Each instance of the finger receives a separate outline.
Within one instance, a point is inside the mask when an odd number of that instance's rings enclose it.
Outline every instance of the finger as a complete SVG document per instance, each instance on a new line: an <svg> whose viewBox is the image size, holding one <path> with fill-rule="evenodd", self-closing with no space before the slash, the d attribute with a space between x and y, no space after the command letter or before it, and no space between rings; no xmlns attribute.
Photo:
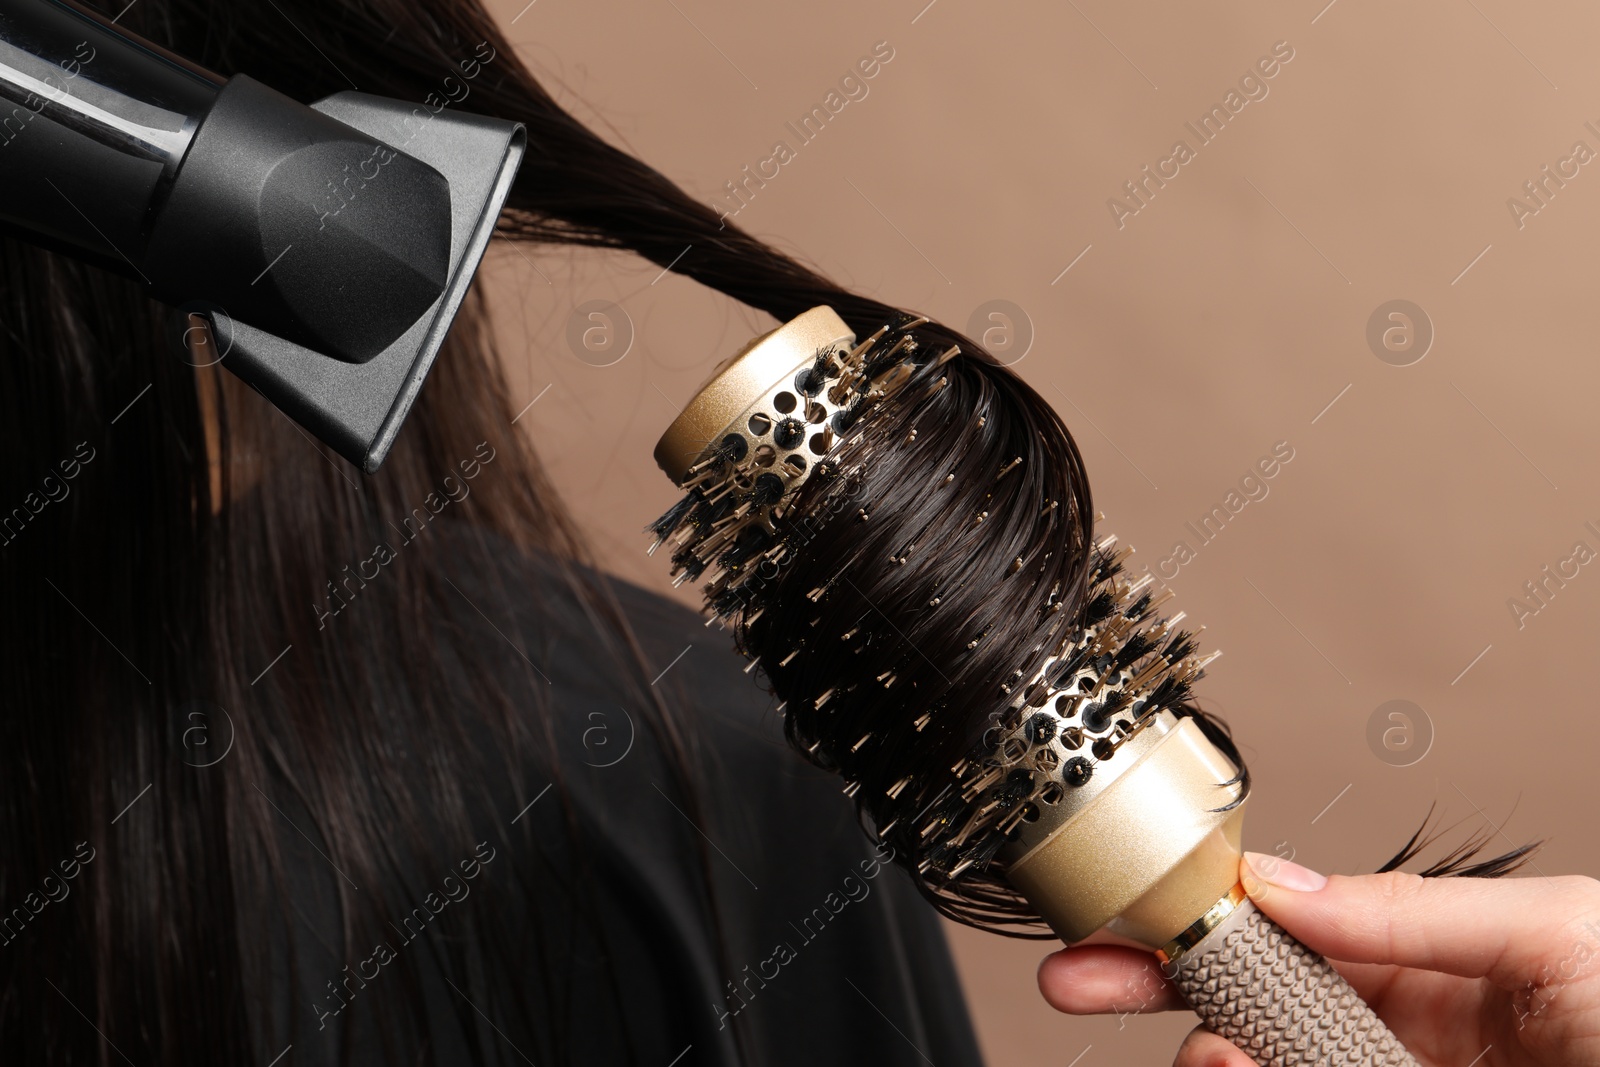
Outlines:
<svg viewBox="0 0 1600 1067"><path fill-rule="evenodd" d="M1037 977L1042 995L1053 1008L1071 1014L1099 1014L1190 1010L1189 1005L1151 954L1135 949L1109 945L1084 947L1080 945L1050 954L1041 961ZM1389 986L1396 972L1393 967L1332 960L1328 961L1364 1000L1369 1000Z"/></svg>
<svg viewBox="0 0 1600 1067"><path fill-rule="evenodd" d="M1177 991L1162 975L1151 953L1119 946L1097 945L1062 949L1044 958L1038 970L1038 983L1045 1000L1059 1011L1074 1014L1145 1012L1185 1009L1186 1005Z"/></svg>
<svg viewBox="0 0 1600 1067"><path fill-rule="evenodd" d="M1227 1040L1203 1027L1197 1027L1189 1033L1178 1051L1173 1067L1256 1067L1255 1061Z"/></svg>
<svg viewBox="0 0 1600 1067"><path fill-rule="evenodd" d="M1600 883L1583 877L1485 879L1471 878L1424 878L1406 873L1324 877L1292 863L1256 853L1247 853L1240 876L1246 890L1262 910L1310 948L1332 959L1427 969L1467 977L1486 977L1505 988L1519 987L1550 960L1583 950L1600 955Z"/></svg>

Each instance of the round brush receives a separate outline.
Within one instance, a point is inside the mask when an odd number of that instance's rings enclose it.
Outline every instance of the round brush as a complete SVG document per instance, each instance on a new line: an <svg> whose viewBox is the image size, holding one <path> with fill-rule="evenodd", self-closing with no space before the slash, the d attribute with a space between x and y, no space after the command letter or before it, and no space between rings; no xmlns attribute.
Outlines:
<svg viewBox="0 0 1600 1067"><path fill-rule="evenodd" d="M659 441L654 458L686 495L650 528L670 553L675 582L703 581L707 613L733 629L736 644L779 695L788 740L816 764L841 774L871 834L892 845L926 896L950 918L999 931L1076 942L1103 928L1149 947L1204 1022L1264 1065L1414 1065L1416 1061L1333 968L1258 911L1238 882L1242 821L1251 780L1226 729L1192 704L1189 690L1211 660L1150 581L1123 571L1130 549L1094 531L1086 480L1064 425L1024 383L920 317L902 316L861 340L830 307L816 307L757 339L720 366Z"/></svg>

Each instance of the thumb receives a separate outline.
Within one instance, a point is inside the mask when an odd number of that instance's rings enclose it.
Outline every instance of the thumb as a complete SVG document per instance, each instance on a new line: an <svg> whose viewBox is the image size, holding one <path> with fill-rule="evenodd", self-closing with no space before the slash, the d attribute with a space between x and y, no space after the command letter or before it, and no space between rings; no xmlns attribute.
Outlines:
<svg viewBox="0 0 1600 1067"><path fill-rule="evenodd" d="M1483 977L1504 988L1518 988L1544 967L1580 968L1600 955L1600 882L1584 877L1487 879L1471 878L1426 878L1402 872L1355 876L1324 876L1292 862L1257 853L1245 853L1240 879L1247 893L1262 911L1311 949L1333 960L1406 966L1474 978Z"/></svg>

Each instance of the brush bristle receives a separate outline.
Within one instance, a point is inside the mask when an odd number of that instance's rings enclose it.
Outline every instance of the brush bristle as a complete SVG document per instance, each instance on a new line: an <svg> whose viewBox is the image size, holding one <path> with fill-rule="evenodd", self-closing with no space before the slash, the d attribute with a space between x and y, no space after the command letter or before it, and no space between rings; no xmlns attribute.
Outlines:
<svg viewBox="0 0 1600 1067"><path fill-rule="evenodd" d="M1079 789L1161 710L1196 715L1185 702L1203 667L1190 634L1156 614L1166 600L1122 572L1127 551L1109 536L1092 543L1085 504L1047 444L1025 461L1016 418L991 419L994 408L979 408L960 429L945 413L973 394L973 363L950 363L960 345L919 343L912 331L928 320L907 316L877 331L850 351L820 351L702 452L680 482L686 495L648 529L671 550L675 581L702 581L707 614L733 628L737 642L779 692L789 740L815 764L837 773L881 839L889 841L945 915L992 929L1040 924L1029 905L1004 881L1005 852L1043 809ZM913 523L897 507L874 518L888 488L882 472L910 467L935 474L935 485L977 506L971 512L922 499L932 510ZM887 603L861 593L871 557L906 578ZM793 435L782 449L774 435L786 416L805 419L822 440ZM951 645L953 659L934 664L905 630ZM948 686L945 672L977 677L973 663L997 664L982 687ZM951 484L967 455L993 465L964 486ZM819 556L825 542L852 556L849 561ZM989 585L991 564L1014 591ZM883 555L857 551L870 538Z"/></svg>
<svg viewBox="0 0 1600 1067"><path fill-rule="evenodd" d="M1193 685L1213 656L1200 658L1193 635L1156 614L1158 600L1147 593L1149 579L1129 580L1122 567L1128 550L1118 548L1114 537L1105 537L1094 547L1090 570L1091 586L1083 619L1070 629L1025 683L1013 686L1009 700L1000 699L982 741L952 769L954 789L923 818L918 835L929 844L925 873L936 885L939 877L955 881L966 871L982 871L1017 835L1023 823L1039 819L1041 806L1070 801L1070 793L1088 783L1095 771L1164 710L1182 715Z"/></svg>
<svg viewBox="0 0 1600 1067"><path fill-rule="evenodd" d="M846 435L867 408L898 391L921 352L910 331L927 319L908 317L881 329L849 351L824 348L798 370L792 383L784 382L700 455L680 483L688 492L648 529L656 538L649 551L671 544L674 584L706 578L704 589L706 609L720 620L756 606L763 565L778 566L793 547L791 537L779 535L779 526L787 517L785 505L806 480L837 475L823 457Z"/></svg>

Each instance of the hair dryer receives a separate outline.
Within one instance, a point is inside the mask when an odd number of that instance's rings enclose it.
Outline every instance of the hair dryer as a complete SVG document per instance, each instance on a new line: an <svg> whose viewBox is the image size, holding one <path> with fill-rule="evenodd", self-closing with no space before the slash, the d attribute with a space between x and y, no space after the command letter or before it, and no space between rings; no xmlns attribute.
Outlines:
<svg viewBox="0 0 1600 1067"><path fill-rule="evenodd" d="M112 20L65 0L0 0L0 226L28 241L137 279L154 298L207 321L224 365L349 461L371 474L381 464L416 396L481 259L525 149L526 133L519 123L450 111L442 95L438 107L348 91L305 105L241 73L224 79L122 29Z"/></svg>

